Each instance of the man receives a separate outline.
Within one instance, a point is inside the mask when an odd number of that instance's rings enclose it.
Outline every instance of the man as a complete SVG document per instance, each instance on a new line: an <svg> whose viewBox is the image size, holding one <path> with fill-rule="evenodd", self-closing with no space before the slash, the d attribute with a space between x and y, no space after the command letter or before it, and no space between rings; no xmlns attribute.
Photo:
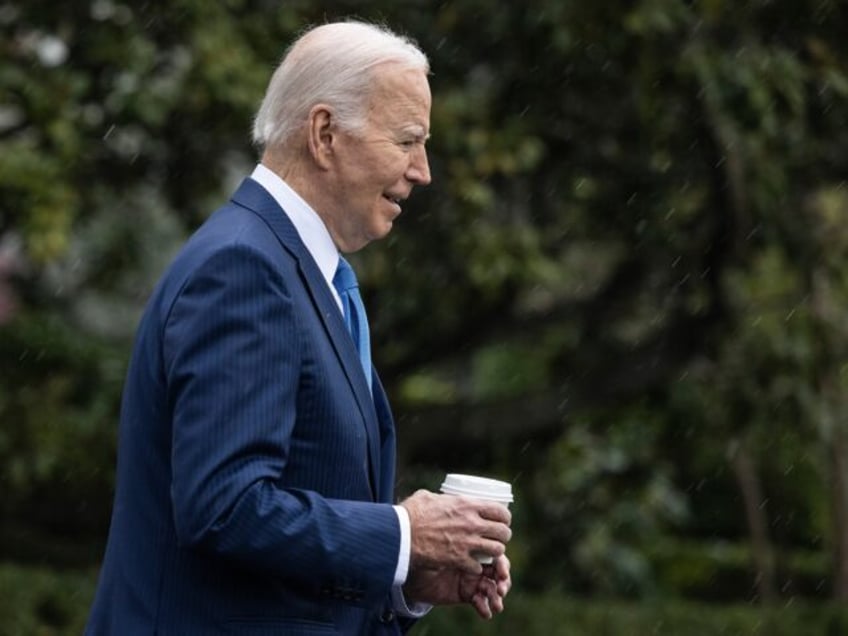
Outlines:
<svg viewBox="0 0 848 636"><path fill-rule="evenodd" d="M395 453L394 427L385 394L370 361L367 321L352 275L340 253L353 252L388 233L413 187L431 181L425 148L431 104L426 56L408 41L376 26L350 22L317 26L294 43L273 76L255 122L254 139L263 149L261 163L231 198L191 238L157 285L139 326L122 405L115 501L107 548L87 634L399 634L432 605L467 602L485 619L502 610L511 581L504 551L511 534L509 512L500 505L418 491L399 505L392 506ZM471 553L494 555L494 565L482 567Z"/></svg>

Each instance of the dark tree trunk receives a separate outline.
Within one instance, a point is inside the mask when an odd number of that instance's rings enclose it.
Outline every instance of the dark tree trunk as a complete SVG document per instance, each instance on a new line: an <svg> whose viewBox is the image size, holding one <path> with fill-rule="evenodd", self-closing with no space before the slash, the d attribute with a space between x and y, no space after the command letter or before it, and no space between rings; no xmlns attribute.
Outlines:
<svg viewBox="0 0 848 636"><path fill-rule="evenodd" d="M834 428L831 450L833 477L832 497L833 513L834 548L834 569L833 592L835 600L842 603L848 603L848 438L843 423L839 420Z"/></svg>
<svg viewBox="0 0 848 636"><path fill-rule="evenodd" d="M773 553L768 534L768 522L765 501L760 480L755 464L745 441L739 441L731 456L731 463L743 500L747 524L749 528L754 569L756 574L755 581L756 596L762 604L771 604L777 599Z"/></svg>

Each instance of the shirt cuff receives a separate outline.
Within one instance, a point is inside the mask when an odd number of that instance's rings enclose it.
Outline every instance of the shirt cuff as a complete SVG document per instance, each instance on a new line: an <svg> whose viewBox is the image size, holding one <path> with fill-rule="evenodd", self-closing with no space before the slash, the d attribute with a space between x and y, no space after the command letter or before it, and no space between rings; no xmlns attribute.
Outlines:
<svg viewBox="0 0 848 636"><path fill-rule="evenodd" d="M391 598L393 608L398 616L409 618L420 618L427 614L432 609L432 605L425 603L414 603L410 606L406 601L402 588L399 586L391 587Z"/></svg>
<svg viewBox="0 0 848 636"><path fill-rule="evenodd" d="M409 567L411 548L411 527L408 512L403 506L399 505L392 506L398 516L401 538L398 559L393 582L393 586L400 587L406 582Z"/></svg>
<svg viewBox="0 0 848 636"><path fill-rule="evenodd" d="M413 603L411 607L407 603L402 590L402 586L406 581L408 574L411 549L411 527L408 512L403 506L395 505L394 508L398 517L401 533L401 538L398 561L391 593L392 605L398 615L410 618L419 618L425 615L432 609L432 605L424 603Z"/></svg>

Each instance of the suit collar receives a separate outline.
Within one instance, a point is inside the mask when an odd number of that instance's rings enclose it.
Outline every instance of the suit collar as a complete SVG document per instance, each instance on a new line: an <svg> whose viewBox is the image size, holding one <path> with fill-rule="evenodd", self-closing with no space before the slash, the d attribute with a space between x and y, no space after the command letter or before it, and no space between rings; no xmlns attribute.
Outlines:
<svg viewBox="0 0 848 636"><path fill-rule="evenodd" d="M346 328L342 314L324 277L286 214L271 195L256 182L246 178L231 198L234 203L255 213L267 224L284 248L297 260L301 277L347 377L365 424L369 442L369 462L371 481L376 497L378 489L382 490L379 477L380 449L380 434L373 397L369 389L356 348Z"/></svg>
<svg viewBox="0 0 848 636"><path fill-rule="evenodd" d="M329 286L331 286L339 261L339 254L328 229L320 215L294 190L278 175L263 164L258 163L250 177L266 190L282 209L295 228L302 242L316 263Z"/></svg>

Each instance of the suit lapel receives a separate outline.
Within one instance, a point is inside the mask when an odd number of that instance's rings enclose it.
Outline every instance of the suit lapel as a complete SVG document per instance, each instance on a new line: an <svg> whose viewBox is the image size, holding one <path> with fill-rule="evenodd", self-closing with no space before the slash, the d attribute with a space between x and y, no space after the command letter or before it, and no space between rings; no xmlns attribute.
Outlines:
<svg viewBox="0 0 848 636"><path fill-rule="evenodd" d="M338 307L319 268L301 240L294 226L275 200L264 189L251 179L245 179L232 197L233 202L252 211L261 217L276 235L282 246L296 258L302 279L345 373L356 400L366 428L369 451L369 470L372 487L376 499L381 489L379 476L380 450L380 435L374 401L368 387L356 348L348 332Z"/></svg>
<svg viewBox="0 0 848 636"><path fill-rule="evenodd" d="M393 503L396 451L395 429L393 419L387 397L376 371L373 376L374 386L373 394L375 407L377 412L377 419L380 429L380 465L377 500L384 503Z"/></svg>

